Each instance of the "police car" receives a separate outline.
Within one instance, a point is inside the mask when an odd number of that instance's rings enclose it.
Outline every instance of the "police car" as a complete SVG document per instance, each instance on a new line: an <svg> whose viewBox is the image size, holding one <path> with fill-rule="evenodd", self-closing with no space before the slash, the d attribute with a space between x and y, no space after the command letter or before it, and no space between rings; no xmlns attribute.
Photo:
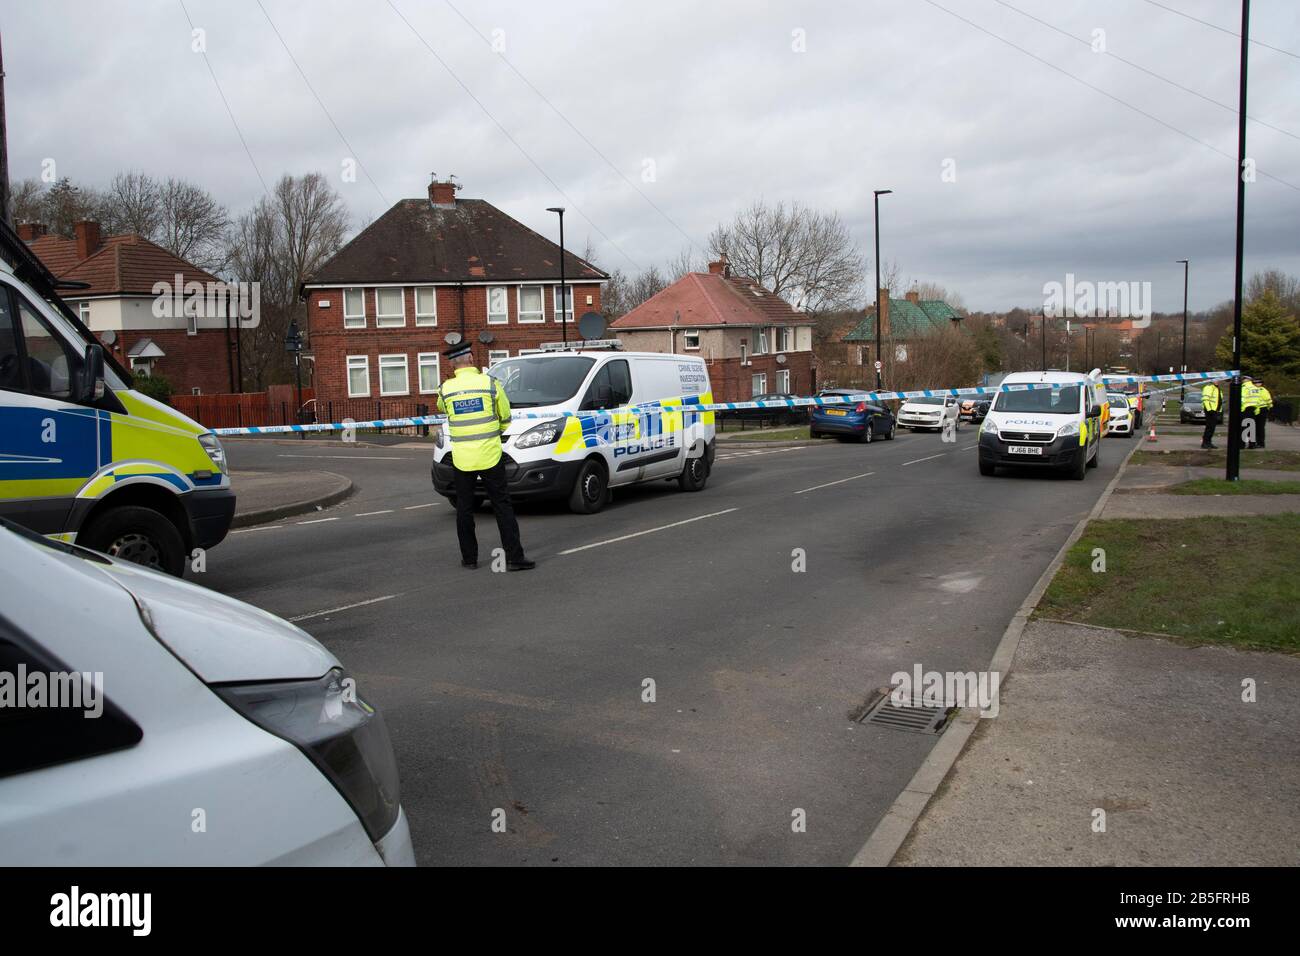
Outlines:
<svg viewBox="0 0 1300 956"><path fill-rule="evenodd" d="M58 296L59 283L7 225L0 222L0 515L36 531L180 576L194 548L208 549L225 538L236 507L221 443L212 432L178 412L132 389L130 374L105 353L92 333Z"/></svg>
<svg viewBox="0 0 1300 956"><path fill-rule="evenodd" d="M993 476L998 466L1027 466L1060 470L1077 479L1084 479L1087 469L1098 466L1100 442L1108 421L1105 387L1094 374L1050 372L1011 373L1002 381L1001 386L1035 384L1055 387L999 392L980 428L978 459L980 475Z"/></svg>
<svg viewBox="0 0 1300 956"><path fill-rule="evenodd" d="M512 499L566 499L573 512L591 514L605 507L612 489L648 481L675 480L685 492L704 489L716 454L714 412L691 412L691 407L713 402L706 362L693 356L621 351L612 343L602 348L551 349L502 361L487 370L503 384L515 417L501 438L508 486ZM432 480L436 491L453 502L455 498L451 443L439 432L432 463Z"/></svg>

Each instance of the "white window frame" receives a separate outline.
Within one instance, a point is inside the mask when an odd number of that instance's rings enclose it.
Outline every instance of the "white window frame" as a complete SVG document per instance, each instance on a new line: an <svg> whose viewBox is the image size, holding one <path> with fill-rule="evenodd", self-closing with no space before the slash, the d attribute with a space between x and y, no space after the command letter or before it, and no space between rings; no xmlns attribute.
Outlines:
<svg viewBox="0 0 1300 956"><path fill-rule="evenodd" d="M563 286L557 285L552 287L553 297L553 310L554 320L557 324L561 322L568 324L574 322L575 295L573 284L567 283ZM567 289L568 308L562 314L560 306L560 291L562 287Z"/></svg>
<svg viewBox="0 0 1300 956"><path fill-rule="evenodd" d="M90 323L90 302L83 300L78 303L78 314L81 321L88 327Z"/></svg>
<svg viewBox="0 0 1300 956"><path fill-rule="evenodd" d="M797 342L796 329L792 326L781 326L778 330L778 352L788 352L795 351Z"/></svg>
<svg viewBox="0 0 1300 956"><path fill-rule="evenodd" d="M748 345L743 341L740 345L740 365L743 367L751 364L748 358Z"/></svg>
<svg viewBox="0 0 1300 956"><path fill-rule="evenodd" d="M754 355L767 355L769 350L768 331L766 327L761 327L756 330Z"/></svg>
<svg viewBox="0 0 1300 956"><path fill-rule="evenodd" d="M508 286L489 286L485 288L487 325L505 325L509 324ZM492 312L492 294L494 290L500 290L504 301L505 311L497 313Z"/></svg>
<svg viewBox="0 0 1300 956"><path fill-rule="evenodd" d="M428 327L437 326L438 322L437 315L437 288L433 286L414 287L413 293L415 306L415 325ZM432 312L421 313L420 308L420 296L422 292L428 293L432 299Z"/></svg>
<svg viewBox="0 0 1300 956"><path fill-rule="evenodd" d="M342 290L342 304L344 318L343 323L345 328L366 328L366 322L364 307L364 289L359 287L349 287ZM356 292L360 295L361 310L359 314L348 312L348 292Z"/></svg>
<svg viewBox="0 0 1300 956"><path fill-rule="evenodd" d="M507 360L510 356L509 349L505 350L489 350L488 355L488 366L489 368L498 363Z"/></svg>
<svg viewBox="0 0 1300 956"><path fill-rule="evenodd" d="M767 376L766 372L754 373L751 377L751 396L754 396L768 393L767 386Z"/></svg>
<svg viewBox="0 0 1300 956"><path fill-rule="evenodd" d="M374 300L376 319L376 328L400 328L406 326L405 301L404 288L383 287L374 289ZM380 292L392 292L397 290L402 307L400 316L390 314L385 316L380 311Z"/></svg>
<svg viewBox="0 0 1300 956"><path fill-rule="evenodd" d="M441 383L440 356L438 352L417 353L417 386L420 394L436 394ZM424 383L423 370L428 367L432 367L435 372L436 382L432 388L425 388Z"/></svg>
<svg viewBox="0 0 1300 956"><path fill-rule="evenodd" d="M346 373L348 398L370 398L371 388L368 355L347 355L346 360ZM365 392L354 391L352 381L352 372L359 368L365 372Z"/></svg>
<svg viewBox="0 0 1300 956"><path fill-rule="evenodd" d="M700 329L685 329L682 334L682 343L684 351L699 351L701 346L700 343ZM694 339L695 345L690 345L690 339Z"/></svg>
<svg viewBox="0 0 1300 956"><path fill-rule="evenodd" d="M545 286L533 284L521 285L517 287L517 314L519 324L539 324L545 322L544 307L544 292ZM523 309L522 296L525 289L536 289L540 292L540 312L527 312Z"/></svg>
<svg viewBox="0 0 1300 956"><path fill-rule="evenodd" d="M409 358L406 353L386 353L378 355L378 367L379 393L381 397L402 396L410 394L409 383ZM403 389L399 391L393 391L385 390L383 372L385 368L385 360L393 360L401 358L401 368L403 372ZM388 362L389 369L396 367L396 362Z"/></svg>
<svg viewBox="0 0 1300 956"><path fill-rule="evenodd" d="M198 311L199 306L196 302L193 307L185 309L186 325L186 332L187 336L196 336L199 330L198 323L199 316Z"/></svg>
<svg viewBox="0 0 1300 956"><path fill-rule="evenodd" d="M790 369L781 369L776 372L776 385L775 392L781 394L791 394L790 383Z"/></svg>

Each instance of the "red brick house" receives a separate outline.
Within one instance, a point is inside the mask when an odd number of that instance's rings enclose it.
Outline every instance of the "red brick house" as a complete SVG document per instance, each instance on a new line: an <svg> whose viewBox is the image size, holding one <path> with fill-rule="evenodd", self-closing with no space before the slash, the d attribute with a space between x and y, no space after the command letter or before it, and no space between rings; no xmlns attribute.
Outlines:
<svg viewBox="0 0 1300 956"><path fill-rule="evenodd" d="M698 355L707 360L715 401L747 401L760 394L812 395L817 385L813 356L813 318L792 308L789 303L749 279L733 276L724 258L709 264L709 273L689 273L612 323L610 334L621 340L626 350Z"/></svg>
<svg viewBox="0 0 1300 956"><path fill-rule="evenodd" d="M191 311L179 307L186 287L225 288L221 280L137 234L102 236L99 222L85 221L75 223L75 238L48 235L42 223L20 223L17 233L58 279L87 284L85 289L68 288L62 295L106 348L125 366L167 378L176 394L222 393L236 390L233 320L226 317L228 302L214 298L196 297Z"/></svg>
<svg viewBox="0 0 1300 956"><path fill-rule="evenodd" d="M566 314L568 339L577 337L577 319L589 311L599 312L606 274L571 253L565 253L565 279L569 292L568 309L556 309L561 300L559 246L482 199L457 198L455 183L434 181L426 199L403 199L359 234L303 284L316 395L320 405L368 399L376 405L391 399L430 403L443 375L441 352L457 337L472 344L477 365L483 367L563 339L557 313Z"/></svg>

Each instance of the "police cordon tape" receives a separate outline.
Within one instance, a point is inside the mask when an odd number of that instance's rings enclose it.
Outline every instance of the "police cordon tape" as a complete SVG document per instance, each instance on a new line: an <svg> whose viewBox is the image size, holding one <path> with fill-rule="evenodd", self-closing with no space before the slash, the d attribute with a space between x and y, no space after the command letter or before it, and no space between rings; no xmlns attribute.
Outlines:
<svg viewBox="0 0 1300 956"><path fill-rule="evenodd" d="M650 403L613 409L581 411L514 412L511 418L553 420L559 418L610 415L628 415L688 412L692 414L772 408L783 409L812 406L824 406L937 397L992 396L1001 393L1064 388L1073 386L1070 382L1059 382L902 391L863 392L841 395L758 401L697 404L674 404ZM211 430L218 436L254 435L364 430L438 425L447 421L444 415L429 415L365 421L292 425L219 428ZM1102 375L1099 380L1108 385L1136 384L1150 382L1168 382L1183 383L1230 378L1240 373L1233 371L1204 372L1141 376Z"/></svg>

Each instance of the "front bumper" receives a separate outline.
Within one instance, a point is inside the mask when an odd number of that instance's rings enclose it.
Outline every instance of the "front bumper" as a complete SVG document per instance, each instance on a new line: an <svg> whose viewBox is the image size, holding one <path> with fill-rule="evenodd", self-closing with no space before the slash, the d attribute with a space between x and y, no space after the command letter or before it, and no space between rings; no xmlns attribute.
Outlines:
<svg viewBox="0 0 1300 956"><path fill-rule="evenodd" d="M982 463L1008 467L1039 467L1062 468L1077 467L1081 457L1087 456L1087 446L1079 444L1078 435L1059 437L1041 446L1043 450L1041 455L1013 454L1007 450L1013 444L1023 445L1036 443L1003 441L992 432L985 432L980 437L978 454Z"/></svg>
<svg viewBox="0 0 1300 956"><path fill-rule="evenodd" d="M191 546L206 549L214 547L224 539L230 529L236 506L236 495L230 488L206 490L196 490L180 497L186 511L189 524Z"/></svg>
<svg viewBox="0 0 1300 956"><path fill-rule="evenodd" d="M1133 428L1133 423L1132 419L1125 419L1119 420L1115 419L1111 419L1109 423L1109 433L1130 434Z"/></svg>
<svg viewBox="0 0 1300 956"><path fill-rule="evenodd" d="M925 418L904 415L898 418L897 425L910 428L931 428L937 430L941 430L943 423L943 419Z"/></svg>
<svg viewBox="0 0 1300 956"><path fill-rule="evenodd" d="M547 460L519 464L508 453L503 453L508 491L512 499L522 500L566 497L571 491L583 461L562 462ZM431 478L436 492L446 498L455 494L455 470L451 463L451 457L447 456L442 463L435 459L431 467Z"/></svg>

